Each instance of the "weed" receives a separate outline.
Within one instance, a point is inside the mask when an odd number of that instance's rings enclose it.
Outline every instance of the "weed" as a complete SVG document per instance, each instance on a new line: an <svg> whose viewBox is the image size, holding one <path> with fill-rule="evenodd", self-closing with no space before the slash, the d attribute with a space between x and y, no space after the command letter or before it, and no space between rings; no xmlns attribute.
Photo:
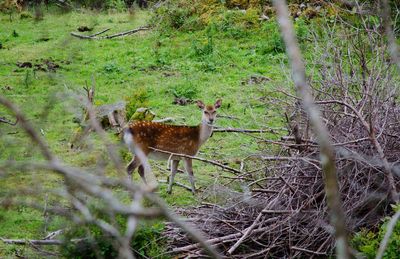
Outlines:
<svg viewBox="0 0 400 259"><path fill-rule="evenodd" d="M169 91L171 93L177 98L185 98L189 100L193 100L197 95L198 94L198 90L197 87L190 81L188 80L184 83L178 84L173 86Z"/></svg>
<svg viewBox="0 0 400 259"><path fill-rule="evenodd" d="M64 240L69 240L84 237L86 237L78 242L66 242L60 248L62 255L66 258L96 258L100 255L105 258L116 258L118 254L114 247L115 243L112 237L103 234L103 232L96 226L93 225L88 227L76 226L71 227L64 236ZM160 222L150 222L145 224L140 224L132 240L132 247L138 257L142 258L159 256L161 254L165 252L165 240L161 237L161 233L165 226ZM126 224L126 219L122 217L118 217L118 224L123 228ZM168 257L159 257L163 259Z"/></svg>
<svg viewBox="0 0 400 259"><path fill-rule="evenodd" d="M132 95L125 97L126 103L127 101L126 108L126 118L129 120L138 108L144 107L148 107L149 103L149 99L150 95L149 90L144 87L139 87L134 91Z"/></svg>
<svg viewBox="0 0 400 259"><path fill-rule="evenodd" d="M118 65L113 62L112 62L105 64L103 68L106 73L111 73L120 72L121 70L121 69Z"/></svg>
<svg viewBox="0 0 400 259"><path fill-rule="evenodd" d="M389 222L390 218L385 218L383 224L379 228L378 232L374 232L366 229L363 229L359 232L354 235L352 242L353 247L359 251L368 258L375 258L377 252L381 241L385 235L388 222ZM400 222L397 222L386 249L383 258L397 258L399 250L400 244ZM398 206L393 206L394 211L400 210L400 205L396 205Z"/></svg>

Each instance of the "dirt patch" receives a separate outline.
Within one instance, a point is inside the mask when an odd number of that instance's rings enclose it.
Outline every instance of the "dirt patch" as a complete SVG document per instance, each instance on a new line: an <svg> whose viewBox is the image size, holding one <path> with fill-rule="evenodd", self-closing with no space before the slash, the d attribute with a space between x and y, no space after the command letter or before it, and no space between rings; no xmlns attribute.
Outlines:
<svg viewBox="0 0 400 259"><path fill-rule="evenodd" d="M33 66L31 62L17 62L16 65L20 68L32 68Z"/></svg>
<svg viewBox="0 0 400 259"><path fill-rule="evenodd" d="M56 61L50 58L51 59L43 59L35 60L34 62L26 61L22 62L18 62L16 63L17 67L22 68L32 68L36 71L52 72L56 72L58 69L62 68L60 64L60 63L65 64L70 64L70 62L68 61Z"/></svg>

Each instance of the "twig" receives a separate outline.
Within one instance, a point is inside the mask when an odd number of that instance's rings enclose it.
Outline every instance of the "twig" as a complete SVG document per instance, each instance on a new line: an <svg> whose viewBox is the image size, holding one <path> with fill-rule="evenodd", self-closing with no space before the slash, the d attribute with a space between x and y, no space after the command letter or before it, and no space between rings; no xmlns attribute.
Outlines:
<svg viewBox="0 0 400 259"><path fill-rule="evenodd" d="M90 36L78 34L74 32L71 32L70 34L75 37L82 39L91 39L95 40L104 39L110 39L118 37L126 36L141 31L148 30L151 28L148 26L144 26L131 30L127 31L118 33L116 34L106 36L96 37L97 34L103 33L106 31L108 31L108 29L104 31Z"/></svg>
<svg viewBox="0 0 400 259"><path fill-rule="evenodd" d="M12 122L4 117L0 117L0 123L4 123L14 126L18 123L18 117L17 120L14 122Z"/></svg>
<svg viewBox="0 0 400 259"><path fill-rule="evenodd" d="M291 246L290 249L304 252L313 254L323 256L327 256L327 254L326 253L314 251L298 247L294 246Z"/></svg>
<svg viewBox="0 0 400 259"><path fill-rule="evenodd" d="M192 191L191 187L188 186L176 181L175 180L173 184L181 187L186 189L190 191ZM163 183L168 183L168 181L164 180L158 180L158 182Z"/></svg>
<svg viewBox="0 0 400 259"><path fill-rule="evenodd" d="M98 35L102 34L110 30L110 28L108 28L104 30L97 33L95 33L91 35L88 36L90 37L94 37Z"/></svg>
<svg viewBox="0 0 400 259"><path fill-rule="evenodd" d="M216 166L220 167L225 170L228 171L239 174L240 174L244 173L241 171L228 166L226 166L220 163L215 161L202 158L188 155L170 152L169 151L161 150L156 148L150 147L150 149L151 149L158 152L169 154L173 156L188 158L212 164Z"/></svg>
<svg viewBox="0 0 400 259"><path fill-rule="evenodd" d="M231 128L224 128L214 127L213 132L230 132L247 133L267 133L267 132L271 133L275 133L276 130L279 130L286 131L286 129L272 129L274 128L266 129L249 129Z"/></svg>
<svg viewBox="0 0 400 259"><path fill-rule="evenodd" d="M345 223L345 216L342 208L337 180L334 149L331 143L329 134L325 126L320 119L320 113L313 101L310 88L306 79L306 73L300 50L294 33L293 24L289 17L289 13L286 1L282 0L274 0L273 2L276 9L278 20L281 30L281 34L284 40L286 47L286 52L289 58L292 68L292 75L294 83L296 87L297 93L302 99L302 103L312 125L320 146L320 152L322 168L325 174L325 186L327 197L327 202L331 212L331 222L335 229L335 235L337 243L336 249L338 258L350 259L350 252L348 244Z"/></svg>
<svg viewBox="0 0 400 259"><path fill-rule="evenodd" d="M230 240L235 239L242 235L242 234L243 233L240 232L236 233L220 237L207 240L206 243L210 245L212 245ZM171 253L178 253L190 251L194 249L199 248L199 244L195 243L197 244L193 244L182 247L172 249ZM266 231L271 227L268 226L266 227L260 228L253 231L253 234L262 233ZM246 227L246 229L245 232L247 229Z"/></svg>
<svg viewBox="0 0 400 259"><path fill-rule="evenodd" d="M58 240L34 240L16 239L8 239L0 238L5 244L16 244L23 245L27 244L42 245L61 245L62 243L62 241Z"/></svg>

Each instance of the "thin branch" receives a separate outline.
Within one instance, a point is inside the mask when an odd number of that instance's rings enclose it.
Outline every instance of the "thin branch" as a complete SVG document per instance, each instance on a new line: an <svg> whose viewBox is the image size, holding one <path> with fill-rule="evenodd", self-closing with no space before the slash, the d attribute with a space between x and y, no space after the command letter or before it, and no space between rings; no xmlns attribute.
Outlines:
<svg viewBox="0 0 400 259"><path fill-rule="evenodd" d="M0 240L4 242L6 244L13 244L24 245L28 244L41 245L61 245L63 242L60 240L35 240L17 239L8 239L0 238Z"/></svg>
<svg viewBox="0 0 400 259"><path fill-rule="evenodd" d="M345 225L345 216L342 207L337 180L335 161L335 152L330 140L329 134L326 128L320 119L320 112L313 102L313 98L311 94L311 89L308 84L306 78L306 74L300 50L294 33L293 24L289 17L289 13L286 1L282 0L273 0L277 12L278 22L280 26L282 36L286 46L286 51L292 67L292 77L297 91L297 95L301 97L303 106L308 116L316 134L320 148L320 154L322 167L325 174L325 187L328 205L331 211L331 220L332 224L335 228L335 235L337 243L336 249L338 258L350 259L350 254Z"/></svg>
<svg viewBox="0 0 400 259"><path fill-rule="evenodd" d="M0 117L0 123L4 123L14 126L18 123L18 119L14 122L12 122L4 117Z"/></svg>
<svg viewBox="0 0 400 259"><path fill-rule="evenodd" d="M87 35L76 34L78 33L72 32L70 33L72 37L73 36L82 39L100 40L101 39L110 39L114 38L119 37L130 35L138 32L151 29L151 27L147 26L143 26L132 30L127 31L118 33L116 34L98 37L95 36L110 30L108 29L107 29L104 31L91 35L87 36Z"/></svg>
<svg viewBox="0 0 400 259"><path fill-rule="evenodd" d="M213 132L229 132L248 133L275 133L276 130L284 131L288 131L285 129L276 128L260 129L249 129L231 128L224 128L214 127Z"/></svg>
<svg viewBox="0 0 400 259"><path fill-rule="evenodd" d="M291 246L290 249L299 251L309 253L316 255L323 256L328 256L328 254L321 252L314 251L307 249L302 248L294 246Z"/></svg>
<svg viewBox="0 0 400 259"><path fill-rule="evenodd" d="M194 156L192 156L184 154L175 153L151 147L149 148L151 149L158 152L169 154L172 156L187 158L188 158L200 161L207 163L212 164L221 168L227 171L229 171L238 174L242 174L243 172L241 171L228 166L226 166L220 163L215 161L202 158Z"/></svg>

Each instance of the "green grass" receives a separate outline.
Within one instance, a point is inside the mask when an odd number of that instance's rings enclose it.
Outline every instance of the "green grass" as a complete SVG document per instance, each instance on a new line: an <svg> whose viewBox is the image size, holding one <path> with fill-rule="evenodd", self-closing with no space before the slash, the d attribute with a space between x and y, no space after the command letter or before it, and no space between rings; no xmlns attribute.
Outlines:
<svg viewBox="0 0 400 259"><path fill-rule="evenodd" d="M150 18L148 12L138 11L132 15L128 13L99 13L84 10L63 14L45 12L43 20L37 22L32 19L20 19L16 13L10 23L8 15L0 14L0 41L3 47L0 51L0 93L18 105L37 129L41 130L52 151L67 163L90 169L104 154L104 149L95 139L93 149L75 150L69 148L69 143L78 126L72 119L80 110L72 93L78 93L86 83L91 84L93 76L96 83L95 103L99 105L123 100L134 94L137 89L145 89L148 94L148 106L156 113L157 118L174 117L179 124L197 125L201 115L195 105L181 106L172 105L174 94L189 95L194 99L201 99L210 104L218 98L224 99L220 114L233 116L238 119L219 118L216 125L228 127L255 128L281 125L280 108L263 103L262 99L274 85L283 85L287 72L285 54L270 51L270 27L248 31L245 37L233 37L216 31L172 32L162 34L155 30L141 32L127 37L108 40L82 40L72 37L69 33L84 25L94 28L93 33L108 28L114 33L146 25ZM256 153L262 145L249 136L234 133L226 134L216 133L200 150L199 156L227 163L238 168L236 162L249 154ZM23 207L0 208L0 238L40 238L44 236L45 221L42 212ZM172 195L166 195L166 185L161 185L160 194L170 205L177 206L197 205L203 198L218 199L209 195L211 185L228 183L222 176L229 175L212 166L194 161L194 168L199 194L195 196L180 187L174 187ZM21 161L43 159L31 144L21 129L0 123L0 161L12 160ZM47 193L61 184L63 180L47 172L28 172L22 171L0 178L2 201L11 190L43 188L43 193ZM55 72L34 71L30 68L18 68L16 64L20 62L40 63L46 59L51 60L62 67ZM273 80L266 85L249 85L241 83L254 74L261 74ZM0 244L0 256L12 257L17 247ZM49 224L47 231L57 229L65 223L54 216L54 223ZM158 178L166 178L168 173L155 170ZM178 175L176 180L187 184L186 175ZM9 116L5 109L0 107L0 116ZM106 174L115 175L111 168ZM57 201L57 197L51 197L52 201Z"/></svg>

